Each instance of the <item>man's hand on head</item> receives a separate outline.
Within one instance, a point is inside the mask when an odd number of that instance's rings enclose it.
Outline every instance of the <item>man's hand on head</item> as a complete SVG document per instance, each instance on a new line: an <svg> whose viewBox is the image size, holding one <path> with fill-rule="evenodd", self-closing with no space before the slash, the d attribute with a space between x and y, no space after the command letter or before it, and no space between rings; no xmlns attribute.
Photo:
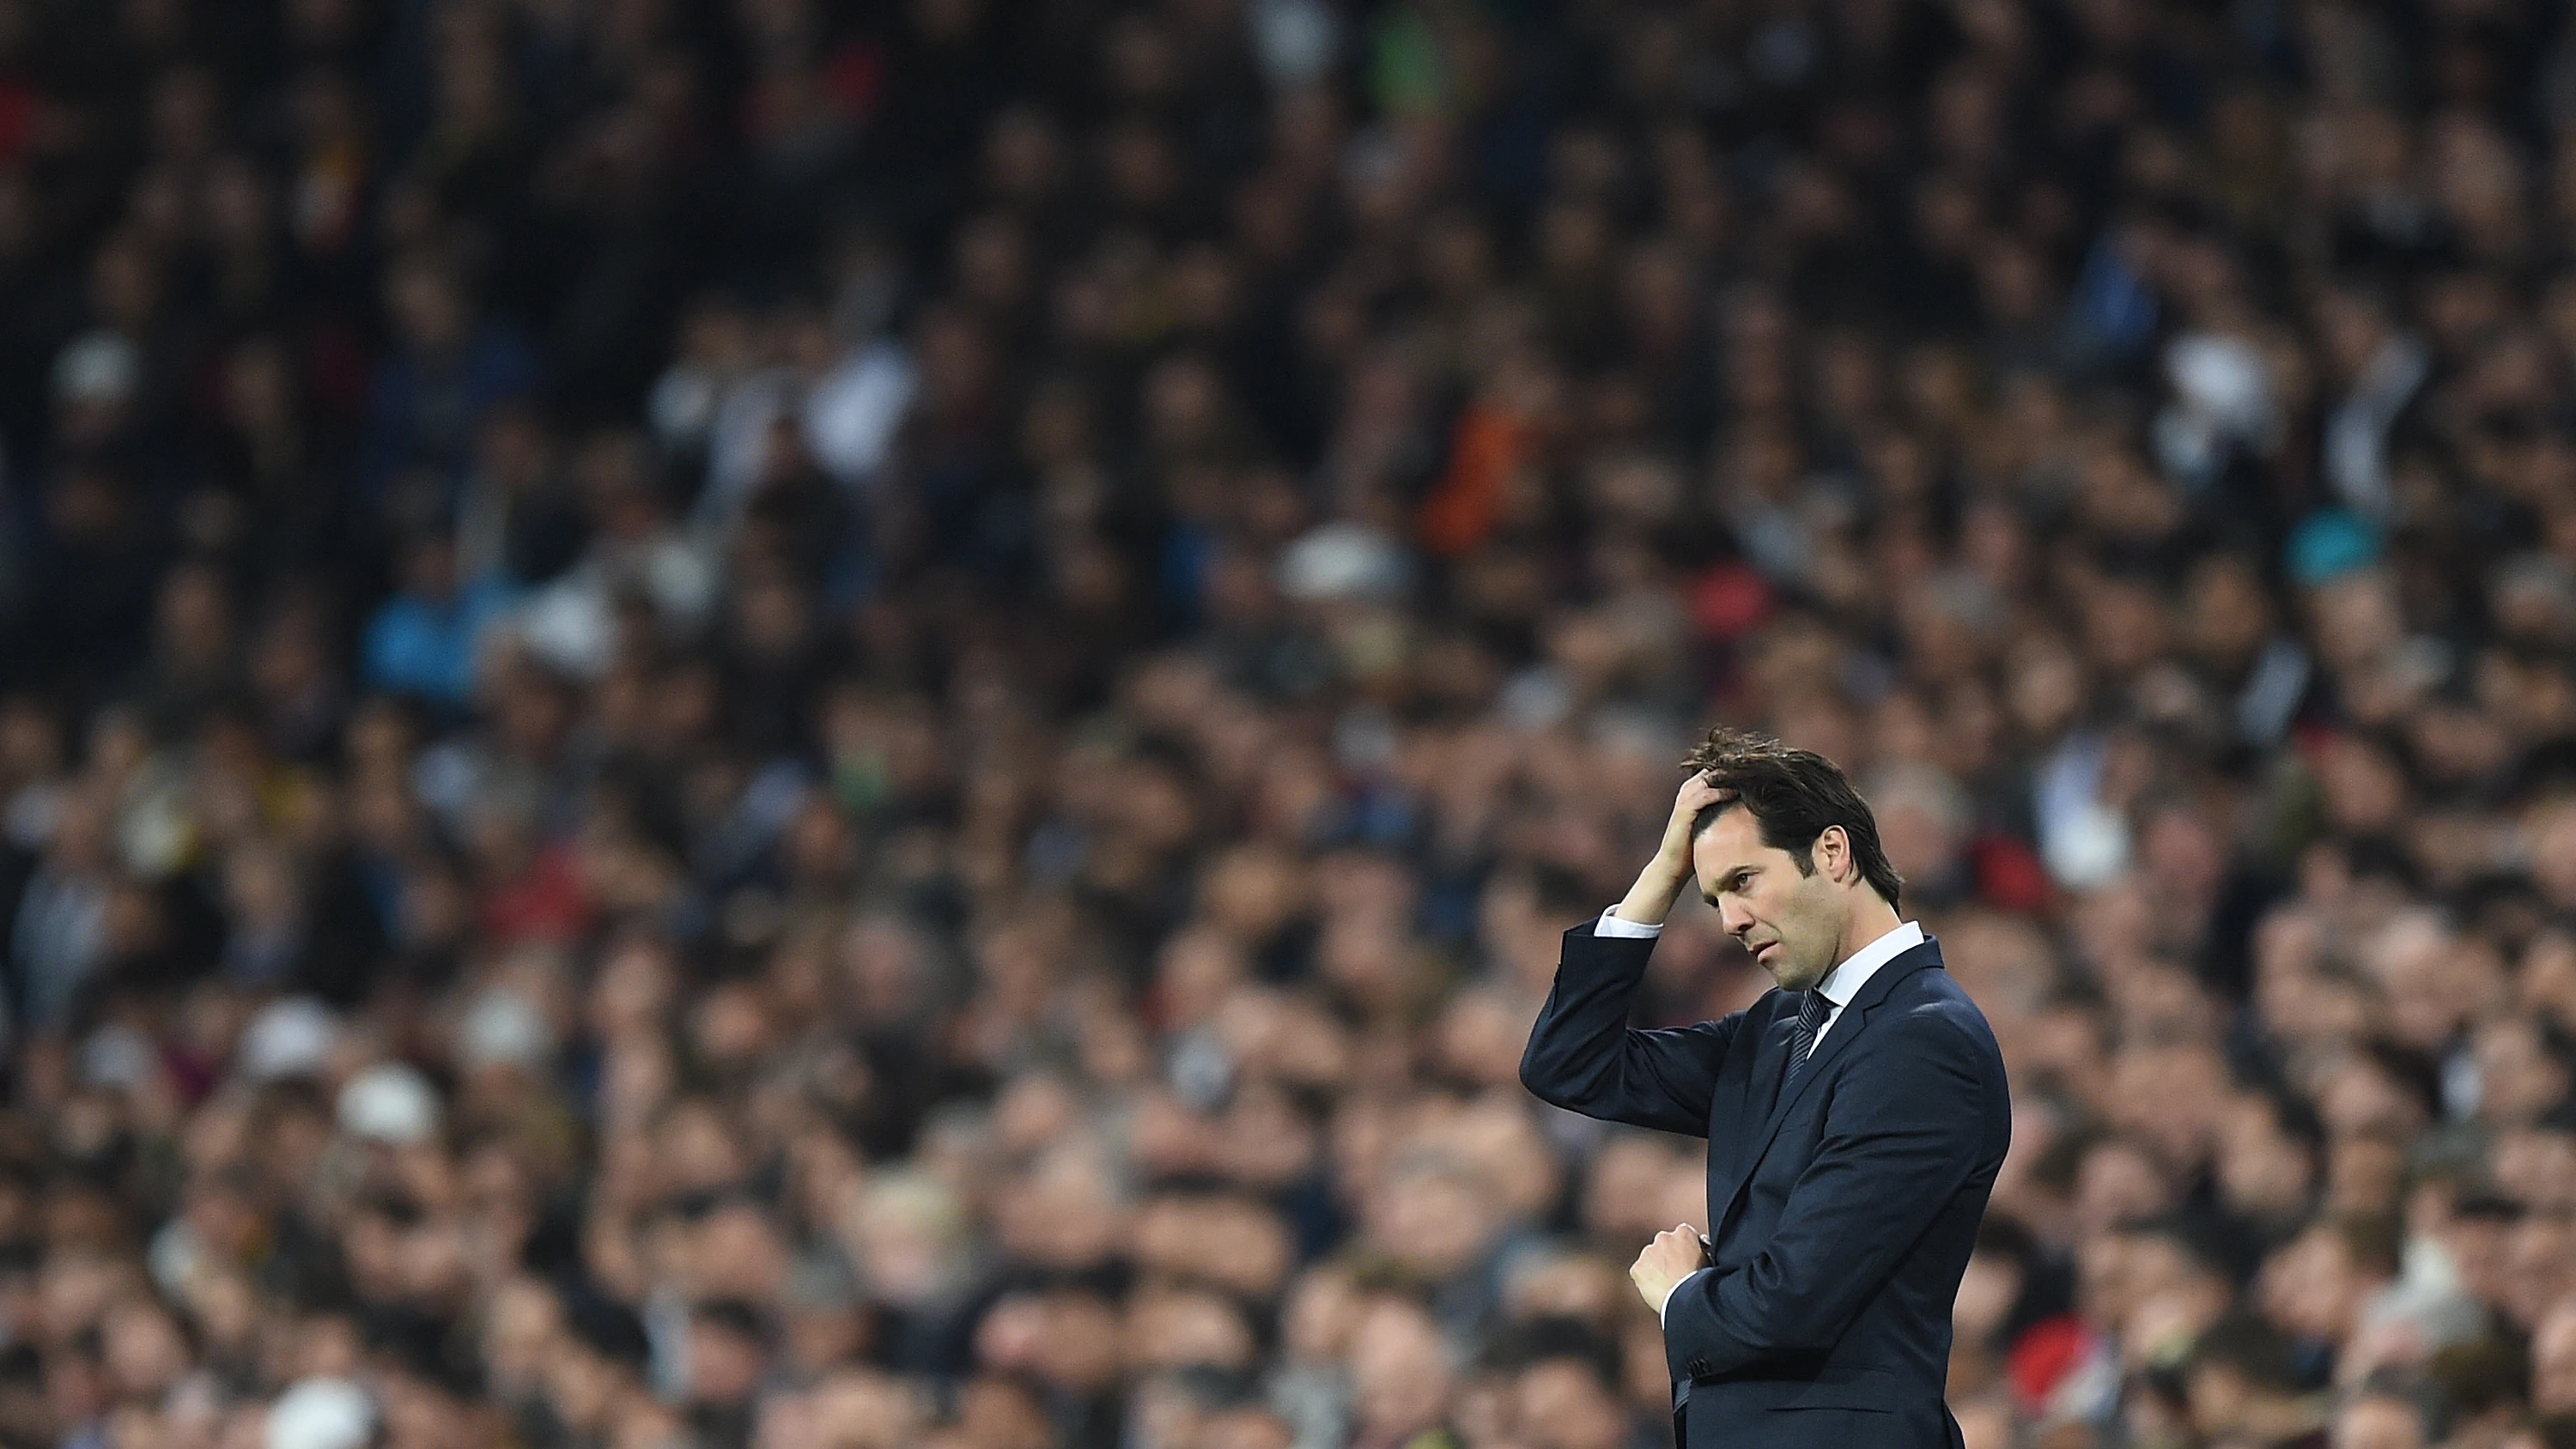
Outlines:
<svg viewBox="0 0 2576 1449"><path fill-rule="evenodd" d="M1680 785L1658 852L1659 859L1680 869L1684 882L1689 878L1693 829L1701 812L1732 797L1730 792L1713 784L1706 773L1694 773Z"/></svg>
<svg viewBox="0 0 2576 1449"><path fill-rule="evenodd" d="M1620 919L1643 925L1661 925L1680 894L1693 881L1692 828L1702 811L1731 797L1711 782L1704 773L1696 773L1682 783L1656 855L1641 872L1635 885L1614 911Z"/></svg>
<svg viewBox="0 0 2576 1449"><path fill-rule="evenodd" d="M1709 1263L1705 1240L1687 1223L1662 1232L1641 1251L1628 1273L1646 1305L1661 1315L1666 1299L1680 1282Z"/></svg>

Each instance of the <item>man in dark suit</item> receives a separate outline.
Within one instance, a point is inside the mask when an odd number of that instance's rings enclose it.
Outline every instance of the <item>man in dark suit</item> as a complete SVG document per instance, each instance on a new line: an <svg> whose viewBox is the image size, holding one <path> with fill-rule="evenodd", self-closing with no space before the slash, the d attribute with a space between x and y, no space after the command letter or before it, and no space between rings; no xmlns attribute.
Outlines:
<svg viewBox="0 0 2576 1449"><path fill-rule="evenodd" d="M1943 1398L1955 1297L2010 1132L2003 1060L1981 1011L1943 970L1938 943L1897 913L1901 882L1884 855L1870 809L1833 763L1760 736L1718 729L1693 751L1658 853L1620 904L1567 932L1556 982L1524 1052L1522 1079L1539 1098L1591 1116L1709 1139L1709 1234L1682 1225L1657 1236L1631 1267L1632 1281L1663 1319L1679 1442L1689 1449L1869 1449L1960 1444ZM1685 1028L1632 1031L1627 1023L1660 923L1693 878L1725 926L1779 984L1748 1010Z"/></svg>

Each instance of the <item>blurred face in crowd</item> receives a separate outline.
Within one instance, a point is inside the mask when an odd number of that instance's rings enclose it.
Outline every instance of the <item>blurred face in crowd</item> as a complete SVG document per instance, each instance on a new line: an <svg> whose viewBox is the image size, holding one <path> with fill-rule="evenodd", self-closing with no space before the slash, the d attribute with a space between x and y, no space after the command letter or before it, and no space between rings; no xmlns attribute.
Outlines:
<svg viewBox="0 0 2576 1449"><path fill-rule="evenodd" d="M1364 1438L1373 1443L1400 1443L1439 1424L1446 1411L1455 1378L1436 1325L1422 1309L1390 1299L1370 1309L1353 1334L1350 1365L1354 1380L1357 1417Z"/></svg>
<svg viewBox="0 0 2576 1449"><path fill-rule="evenodd" d="M2576 1412L2576 1299L2565 1300L2543 1320L2532 1341L2532 1404L2534 1411L2544 1415Z"/></svg>
<svg viewBox="0 0 2576 1449"><path fill-rule="evenodd" d="M2270 1317L2284 1328L2314 1340L2339 1344L2351 1330L2368 1293L2378 1286L2331 1226L2320 1225L2307 1231L2280 1252L2264 1267L2261 1289Z"/></svg>
<svg viewBox="0 0 2576 1449"><path fill-rule="evenodd" d="M1365 1308L1346 1273L1320 1267L1304 1273L1290 1289L1280 1320L1283 1346L1292 1362L1325 1363L1342 1358Z"/></svg>
<svg viewBox="0 0 2576 1449"><path fill-rule="evenodd" d="M749 1401L763 1372L763 1350L759 1340L739 1325L722 1319L702 1316L693 1322L688 1343L691 1397L697 1402L715 1405L736 1405Z"/></svg>
<svg viewBox="0 0 2576 1449"><path fill-rule="evenodd" d="M2502 1303L2506 1297L2508 1256L2512 1229L2511 1218L2495 1212L2481 1210L2451 1213L2439 1229L2439 1239L2458 1272L2463 1288L2481 1303Z"/></svg>
<svg viewBox="0 0 2576 1449"><path fill-rule="evenodd" d="M1203 1427L1200 1438L1206 1449L1290 1449L1295 1441L1295 1427L1278 1414L1264 1407L1249 1406L1234 1408L1211 1415Z"/></svg>
<svg viewBox="0 0 2576 1449"><path fill-rule="evenodd" d="M2014 1449L2015 1411L2009 1399L1990 1395L1955 1404L1952 1414L1958 1424L1964 1449Z"/></svg>
<svg viewBox="0 0 2576 1449"><path fill-rule="evenodd" d="M2502 1133L2491 1148L2494 1176L2504 1191L2533 1208L2560 1213L2576 1212L2576 1130L2561 1130L2548 1123L2525 1124Z"/></svg>
<svg viewBox="0 0 2576 1449"><path fill-rule="evenodd" d="M917 1442L926 1416L926 1407L911 1386L892 1376L868 1369L845 1368L826 1377L811 1394L809 1406L818 1441L817 1449L894 1449Z"/></svg>
<svg viewBox="0 0 2576 1449"><path fill-rule="evenodd" d="M2170 1174L2143 1142L2117 1137L2092 1146L2078 1166L2073 1206L2077 1223L2089 1233L2107 1233L2125 1223L2152 1216L2170 1206L2174 1191Z"/></svg>
<svg viewBox="0 0 2576 1449"><path fill-rule="evenodd" d="M2229 1106L2221 1116L2216 1163L2219 1189L2231 1210L2269 1222L2287 1220L2305 1209L2316 1169L2309 1145L2282 1128L2275 1106L2258 1096L2245 1096Z"/></svg>
<svg viewBox="0 0 2576 1449"><path fill-rule="evenodd" d="M1747 807L1722 808L1693 841L1694 864L1701 893L1719 913L1721 924L1784 990L1803 991L1815 985L1849 953L1854 892L1871 890L1861 877L1844 830L1831 826L1819 836L1805 859L1764 841L1760 822Z"/></svg>
<svg viewBox="0 0 2576 1449"><path fill-rule="evenodd" d="M2538 1023L2523 1017L2499 1017L2480 1027L2473 1040L2473 1057L2479 1072L2479 1116L2501 1123L2523 1123L2568 1099L2571 1075L2566 1062L2548 1051Z"/></svg>
<svg viewBox="0 0 2576 1449"><path fill-rule="evenodd" d="M2576 1215L2535 1211L2526 1213L2512 1228L2505 1242L2505 1291L2500 1303L2506 1317L2520 1326L2534 1329L2566 1294L2576 1291Z"/></svg>
<svg viewBox="0 0 2576 1449"><path fill-rule="evenodd" d="M2522 1008L2553 1019L2563 1033L2576 1034L2576 939L2560 931L2544 931L2531 939L2524 949L2517 985Z"/></svg>
<svg viewBox="0 0 2576 1449"><path fill-rule="evenodd" d="M1983 1345L1993 1339L2020 1298L2027 1276L2023 1263L2015 1256L1981 1249L1972 1254L1963 1276L1953 1310L1954 1332L1961 1346Z"/></svg>
<svg viewBox="0 0 2576 1449"><path fill-rule="evenodd" d="M1442 1282L1467 1269L1486 1248L1499 1224L1496 1195L1479 1177L1457 1163L1441 1158L1397 1165L1390 1182L1373 1195L1366 1212L1370 1234L1392 1257Z"/></svg>
<svg viewBox="0 0 2576 1449"><path fill-rule="evenodd" d="M2421 1414L2404 1400L2382 1395L2370 1395L2348 1404L2336 1418L2332 1436L2333 1449L2427 1449Z"/></svg>
<svg viewBox="0 0 2576 1449"><path fill-rule="evenodd" d="M1520 1428L1533 1449L1619 1449L1629 1438L1628 1416L1612 1385L1603 1381L1592 1367L1574 1358L1545 1360L1523 1371L1516 1388Z"/></svg>
<svg viewBox="0 0 2576 1449"><path fill-rule="evenodd" d="M1053 1430L1046 1417L1044 1407L1032 1394L1028 1385L1018 1380L987 1376L970 1382L959 1394L959 1427L964 1437L981 1449L1043 1449L1053 1441Z"/></svg>

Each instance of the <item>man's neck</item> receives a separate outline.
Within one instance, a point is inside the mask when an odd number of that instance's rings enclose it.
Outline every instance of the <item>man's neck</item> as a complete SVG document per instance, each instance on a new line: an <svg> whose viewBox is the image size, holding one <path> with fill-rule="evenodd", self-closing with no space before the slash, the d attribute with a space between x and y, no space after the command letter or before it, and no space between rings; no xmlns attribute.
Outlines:
<svg viewBox="0 0 2576 1449"><path fill-rule="evenodd" d="M1896 910L1872 890L1855 907L1838 946L1835 963L1838 967L1861 950L1903 924Z"/></svg>

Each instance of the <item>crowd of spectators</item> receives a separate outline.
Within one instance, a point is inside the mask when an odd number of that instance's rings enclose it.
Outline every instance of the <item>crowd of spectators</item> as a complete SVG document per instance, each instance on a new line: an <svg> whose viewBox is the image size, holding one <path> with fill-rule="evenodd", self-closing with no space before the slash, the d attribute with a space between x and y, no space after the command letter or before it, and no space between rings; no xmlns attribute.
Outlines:
<svg viewBox="0 0 2576 1449"><path fill-rule="evenodd" d="M1951 1398L1970 1449L2571 1449L2576 1420L2576 25L2544 0L0 0L0 908L7 1098L0 1120L0 1447L27 1449L1629 1449L1671 1434L1658 1328L1622 1272L1653 1231L1704 1215L1701 1147L1544 1109L1515 1070L1565 929L1619 898L1654 843L1695 732L1721 718L1824 751L1864 783L1918 915L1995 1025L2014 1080L2015 1143L1959 1300ZM1643 1020L1687 1022L1747 1004L1769 983L1695 905L1662 938Z"/></svg>

